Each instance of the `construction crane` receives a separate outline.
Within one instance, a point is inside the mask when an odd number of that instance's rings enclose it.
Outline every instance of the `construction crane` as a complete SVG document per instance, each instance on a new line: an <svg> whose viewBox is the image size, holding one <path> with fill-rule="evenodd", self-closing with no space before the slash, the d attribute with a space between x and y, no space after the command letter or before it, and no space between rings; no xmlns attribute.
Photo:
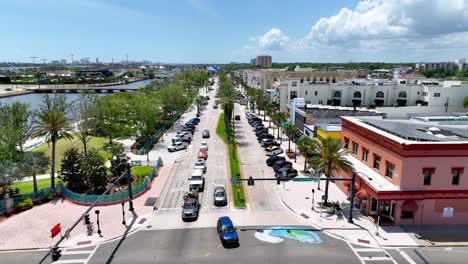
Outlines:
<svg viewBox="0 0 468 264"><path fill-rule="evenodd" d="M29 58L33 59L33 64L35 64L35 59L39 57L35 56L32 56Z"/></svg>

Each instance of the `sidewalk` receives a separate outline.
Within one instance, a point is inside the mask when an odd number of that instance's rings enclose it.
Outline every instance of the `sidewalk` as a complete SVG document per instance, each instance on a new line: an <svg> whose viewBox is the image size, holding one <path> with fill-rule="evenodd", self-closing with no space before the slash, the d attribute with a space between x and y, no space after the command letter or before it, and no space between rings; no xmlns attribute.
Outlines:
<svg viewBox="0 0 468 264"><path fill-rule="evenodd" d="M147 224L152 216L154 207L159 199L175 161L191 152L181 151L169 154L166 147L171 141L178 126L184 123L195 115L193 109L183 115L174 127L165 134L160 142L155 145L149 156L152 162L162 156L164 165L159 172L159 176L154 179L150 189L139 197L133 200L135 217L128 210L129 203L125 202L125 211L126 227L122 223L122 204L95 207L89 214L95 233L91 236L87 236L85 225L81 221L71 233L69 238L60 243L62 247L71 247L81 245L90 245L116 238L133 231ZM27 211L0 220L0 250L31 249L48 248L60 239L59 236L50 239L50 229L59 222L62 228L62 235L75 222L88 207L75 204L65 199L58 199L53 201L33 208ZM99 217L102 236L97 236L96 210L100 211ZM128 153L132 160L146 160L148 156ZM129 140L124 142L129 144Z"/></svg>

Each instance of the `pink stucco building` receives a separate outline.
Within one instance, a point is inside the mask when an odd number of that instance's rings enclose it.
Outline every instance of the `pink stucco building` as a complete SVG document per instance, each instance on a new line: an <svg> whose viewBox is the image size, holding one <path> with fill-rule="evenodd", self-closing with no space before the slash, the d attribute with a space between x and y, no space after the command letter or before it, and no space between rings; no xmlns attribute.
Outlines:
<svg viewBox="0 0 468 264"><path fill-rule="evenodd" d="M412 120L385 120L368 117L342 117L342 133L341 138L349 152L348 158L352 163L357 173L355 202L365 215L375 218L380 214L382 224L468 224L468 172L464 171L468 164L468 129L455 126L436 125ZM345 192L350 192L350 183L340 182L336 184ZM342 177L351 177L349 173L341 172Z"/></svg>

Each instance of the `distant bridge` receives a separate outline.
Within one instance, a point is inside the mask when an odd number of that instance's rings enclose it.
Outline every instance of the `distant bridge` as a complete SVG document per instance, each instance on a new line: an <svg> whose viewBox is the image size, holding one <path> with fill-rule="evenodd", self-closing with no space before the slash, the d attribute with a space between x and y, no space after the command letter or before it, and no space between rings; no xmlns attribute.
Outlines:
<svg viewBox="0 0 468 264"><path fill-rule="evenodd" d="M39 87L29 88L25 90L31 91L35 93L79 93L83 91L93 91L97 93L107 93L122 92L137 91L140 89L137 87L132 87L106 86L98 87L100 86L92 87L87 86L83 87L43 87L37 88Z"/></svg>

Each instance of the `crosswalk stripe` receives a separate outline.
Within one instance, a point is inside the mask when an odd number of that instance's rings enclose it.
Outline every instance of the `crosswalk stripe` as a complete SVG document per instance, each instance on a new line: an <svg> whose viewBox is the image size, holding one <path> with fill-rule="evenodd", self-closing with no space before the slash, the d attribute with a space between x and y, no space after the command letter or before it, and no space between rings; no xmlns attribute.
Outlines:
<svg viewBox="0 0 468 264"><path fill-rule="evenodd" d="M384 252L384 250L379 248L355 248L353 249L357 252Z"/></svg>
<svg viewBox="0 0 468 264"><path fill-rule="evenodd" d="M53 264L67 264L67 263L71 264L76 263L86 263L87 261L87 259L73 259L71 260L61 260L53 262Z"/></svg>
<svg viewBox="0 0 468 264"><path fill-rule="evenodd" d="M90 254L94 251L90 250L87 250L89 251L64 251L60 254L63 255L70 255L85 254Z"/></svg>
<svg viewBox="0 0 468 264"><path fill-rule="evenodd" d="M388 257L361 257L360 259L364 261L381 261L386 260L386 261L390 260L394 260L392 258Z"/></svg>
<svg viewBox="0 0 468 264"><path fill-rule="evenodd" d="M416 262L411 259L409 255L405 252L399 249L397 249L397 250L400 254L408 263L412 264L416 264Z"/></svg>

